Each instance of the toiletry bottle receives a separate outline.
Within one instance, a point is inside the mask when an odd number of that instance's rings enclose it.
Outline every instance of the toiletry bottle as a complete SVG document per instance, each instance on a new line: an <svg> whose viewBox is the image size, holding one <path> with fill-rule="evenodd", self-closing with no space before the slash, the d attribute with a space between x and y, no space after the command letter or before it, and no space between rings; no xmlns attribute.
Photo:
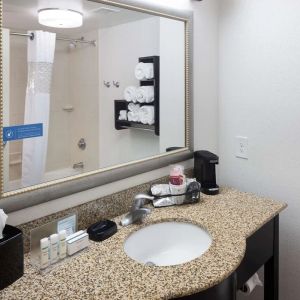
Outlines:
<svg viewBox="0 0 300 300"><path fill-rule="evenodd" d="M50 237L50 260L51 264L54 263L56 263L58 260L58 234L52 234Z"/></svg>
<svg viewBox="0 0 300 300"><path fill-rule="evenodd" d="M59 258L62 259L66 257L67 249L66 239L67 233L66 235L66 230L61 230L59 233Z"/></svg>
<svg viewBox="0 0 300 300"><path fill-rule="evenodd" d="M44 238L40 240L40 268L43 269L47 268L49 265L49 240L48 238Z"/></svg>

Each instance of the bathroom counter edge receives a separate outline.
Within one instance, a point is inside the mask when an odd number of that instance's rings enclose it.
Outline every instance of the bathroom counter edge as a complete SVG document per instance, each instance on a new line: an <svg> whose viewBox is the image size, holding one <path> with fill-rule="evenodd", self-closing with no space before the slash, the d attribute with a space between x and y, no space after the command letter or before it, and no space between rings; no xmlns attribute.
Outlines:
<svg viewBox="0 0 300 300"><path fill-rule="evenodd" d="M91 242L89 249L53 268L49 273L42 275L36 272L29 264L29 258L26 254L24 276L9 287L0 292L0 299L36 299L37 297L51 299L80 299L84 298L99 299L168 299L190 295L209 288L223 281L238 267L244 257L246 245L246 239L286 208L286 204L252 194L238 191L232 188L223 187L219 195L211 196L201 194L203 201L197 204L155 209L142 225L131 225L125 228L119 226L119 231L109 239L100 243ZM212 245L201 257L182 265L163 267L154 267L141 265L128 257L123 250L123 244L127 236L144 226L164 221L187 221L207 229L213 239ZM114 219L118 224L121 216Z"/></svg>

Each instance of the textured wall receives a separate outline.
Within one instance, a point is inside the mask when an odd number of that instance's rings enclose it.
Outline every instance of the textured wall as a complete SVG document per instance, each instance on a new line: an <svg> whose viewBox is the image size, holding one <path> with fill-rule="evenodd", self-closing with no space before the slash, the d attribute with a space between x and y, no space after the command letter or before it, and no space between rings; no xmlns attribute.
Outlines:
<svg viewBox="0 0 300 300"><path fill-rule="evenodd" d="M280 235L280 300L294 300L299 299L298 289L300 269L300 221L299 217L300 207L299 197L300 191L299 179L300 125L299 119L300 109L300 91L299 87L300 77L300 2L293 0L280 1L276 0L221 0L220 20L220 43L219 47L220 69L220 105L219 109L220 117L219 135L220 171L220 180L222 184L226 184L245 191L249 191L288 203L289 207L281 216ZM249 161L235 158L235 135L247 136L249 140ZM262 294L258 291L249 299L262 300Z"/></svg>

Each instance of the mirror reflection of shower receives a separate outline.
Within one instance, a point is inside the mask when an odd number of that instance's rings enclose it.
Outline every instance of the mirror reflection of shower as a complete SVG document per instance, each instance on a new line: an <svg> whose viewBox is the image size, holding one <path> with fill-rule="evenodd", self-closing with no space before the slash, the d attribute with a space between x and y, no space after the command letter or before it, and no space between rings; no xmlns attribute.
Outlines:
<svg viewBox="0 0 300 300"><path fill-rule="evenodd" d="M89 154L76 153L75 135L71 130L77 119L74 109L82 99L85 93L84 88L79 100L75 95L81 78L76 78L77 70L82 70L81 58L75 53L77 49L81 49L82 54L89 56L89 49L97 54L96 45L97 33L88 33L88 37L80 35L73 37L42 30L23 31L5 29L10 37L6 46L10 54L10 66L12 73L19 72L19 78L23 78L17 86L11 85L12 97L9 104L11 113L7 125L21 125L43 123L43 136L12 142L7 148L7 158L9 167L6 181L9 190L13 190L53 180L57 178L74 175L84 172L83 166L88 158ZM53 155L53 148L56 143L63 154ZM57 122L56 109L60 107L61 120ZM59 131L65 132L63 138L56 137ZM62 166L65 165L64 169L59 169L55 166ZM14 90L19 94L16 99ZM77 166L78 161L84 162ZM73 149L69 145L74 145ZM18 113L14 113L17 109Z"/></svg>

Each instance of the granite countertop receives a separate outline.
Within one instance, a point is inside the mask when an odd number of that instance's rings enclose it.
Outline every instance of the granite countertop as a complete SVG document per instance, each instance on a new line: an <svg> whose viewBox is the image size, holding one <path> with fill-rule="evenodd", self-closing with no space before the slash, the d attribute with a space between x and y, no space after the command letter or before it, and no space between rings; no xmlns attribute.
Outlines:
<svg viewBox="0 0 300 300"><path fill-rule="evenodd" d="M287 205L229 188L223 188L218 196L209 196L201 194L203 201L197 204L155 209L142 225L131 225L125 228L119 228L118 232L108 240L98 243L92 242L87 250L73 257L54 267L49 273L42 275L36 272L29 264L28 255L25 260L25 275L0 293L0 299L73 299L140 299L168 299L193 294L218 284L226 278L238 267L245 253L246 238L252 234L284 209ZM126 255L123 249L123 242L129 234L146 225L169 220L185 221L200 225L210 233L213 239L211 247L200 257L182 265L162 267L142 265L134 261Z"/></svg>

